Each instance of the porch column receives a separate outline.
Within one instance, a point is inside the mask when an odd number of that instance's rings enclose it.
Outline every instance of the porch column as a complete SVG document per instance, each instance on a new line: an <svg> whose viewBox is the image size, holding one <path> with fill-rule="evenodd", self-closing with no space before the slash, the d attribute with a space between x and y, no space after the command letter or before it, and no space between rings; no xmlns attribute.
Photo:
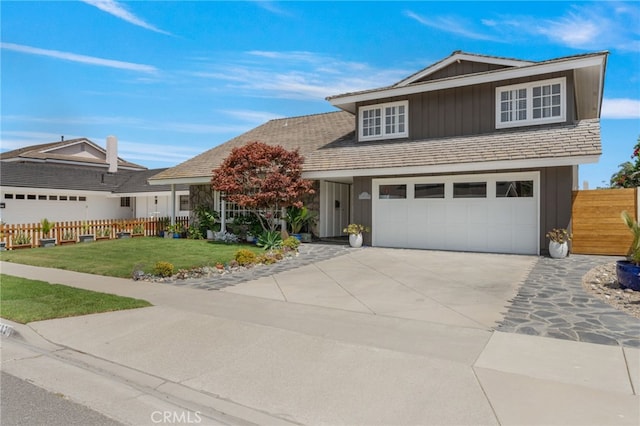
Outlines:
<svg viewBox="0 0 640 426"><path fill-rule="evenodd" d="M170 206L171 218L171 225L175 225L176 221L176 197L175 184L171 184L171 202Z"/></svg>
<svg viewBox="0 0 640 426"><path fill-rule="evenodd" d="M220 207L221 227L221 231L226 231L226 201L225 201L223 193L220 193Z"/></svg>

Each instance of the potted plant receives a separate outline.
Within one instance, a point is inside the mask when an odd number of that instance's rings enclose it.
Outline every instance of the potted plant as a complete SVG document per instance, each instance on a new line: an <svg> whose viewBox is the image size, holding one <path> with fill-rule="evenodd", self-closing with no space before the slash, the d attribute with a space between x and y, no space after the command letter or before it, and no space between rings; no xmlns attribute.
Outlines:
<svg viewBox="0 0 640 426"><path fill-rule="evenodd" d="M168 228L168 232L171 238L180 238L184 235L182 235L185 231L185 230L183 225L179 223L175 223L174 225L170 225Z"/></svg>
<svg viewBox="0 0 640 426"><path fill-rule="evenodd" d="M207 237L207 240L214 240L214 232L219 231L219 226L217 224L219 217L218 213L209 209L206 205L199 205L194 211L197 217L199 229L202 235Z"/></svg>
<svg viewBox="0 0 640 426"><path fill-rule="evenodd" d="M168 227L170 224L170 219L167 217L161 217L163 218L158 218L156 222L157 235L160 237L165 237L165 234L168 229Z"/></svg>
<svg viewBox="0 0 640 426"><path fill-rule="evenodd" d="M110 239L111 233L111 228L107 226L106 226L96 229L96 240L103 240Z"/></svg>
<svg viewBox="0 0 640 426"><path fill-rule="evenodd" d="M624 222L633 234L633 241L628 251L626 260L617 261L616 266L617 279L621 287L628 288L636 291L640 291L640 224L635 220L631 216L627 211L622 211L622 218Z"/></svg>
<svg viewBox="0 0 640 426"><path fill-rule="evenodd" d="M133 231L132 235L133 237L140 236L144 236L145 229L143 224L139 223L133 227Z"/></svg>
<svg viewBox="0 0 640 426"><path fill-rule="evenodd" d="M95 240L95 234L91 232L90 226L87 222L83 222L82 227L82 234L79 235L79 242L85 243L86 242L91 242Z"/></svg>
<svg viewBox="0 0 640 426"><path fill-rule="evenodd" d="M127 238L131 238L132 234L127 225L125 221L121 221L116 224L116 231L117 229L116 235L118 239Z"/></svg>
<svg viewBox="0 0 640 426"><path fill-rule="evenodd" d="M54 222L50 222L47 218L41 219L41 231L43 236L40 240L40 247L54 247L56 244L56 239L50 237L50 231L54 228L55 224Z"/></svg>
<svg viewBox="0 0 640 426"><path fill-rule="evenodd" d="M568 252L568 241L570 241L572 237L570 233L566 229L562 228L554 228L546 234L546 237L550 239L549 248L549 253L552 258L563 258L567 256Z"/></svg>
<svg viewBox="0 0 640 426"><path fill-rule="evenodd" d="M362 246L363 242L363 232L370 232L370 227L360 224L350 224L342 230L349 235L349 242L351 247L358 248Z"/></svg>
<svg viewBox="0 0 640 426"><path fill-rule="evenodd" d="M4 231L0 231L0 251L4 251L6 250L6 246L5 235ZM0 227L4 227L4 222L0 221Z"/></svg>
<svg viewBox="0 0 640 426"><path fill-rule="evenodd" d="M287 209L286 216L286 221L291 231L291 235L298 239L299 241L303 241L302 230L303 228L308 227L315 218L315 213L310 211L306 206L298 207L292 206ZM310 242L310 234L304 238L305 242Z"/></svg>
<svg viewBox="0 0 640 426"><path fill-rule="evenodd" d="M26 232L22 231L18 231L18 233L12 238L12 242L11 249L31 248L31 237Z"/></svg>
<svg viewBox="0 0 640 426"><path fill-rule="evenodd" d="M75 244L76 242L76 237L74 232L69 230L65 230L59 242L61 246L62 245Z"/></svg>

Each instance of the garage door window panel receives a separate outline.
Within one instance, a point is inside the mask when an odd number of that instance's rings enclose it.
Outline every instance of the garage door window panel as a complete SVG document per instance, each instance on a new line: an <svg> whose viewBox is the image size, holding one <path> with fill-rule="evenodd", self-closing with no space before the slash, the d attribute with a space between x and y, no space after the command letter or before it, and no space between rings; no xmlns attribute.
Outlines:
<svg viewBox="0 0 640 426"><path fill-rule="evenodd" d="M533 185L533 180L528 180L526 181L500 181L496 182L496 197L499 198L530 198L534 196Z"/></svg>
<svg viewBox="0 0 640 426"><path fill-rule="evenodd" d="M453 184L453 198L487 198L487 186L486 182L461 182Z"/></svg>
<svg viewBox="0 0 640 426"><path fill-rule="evenodd" d="M406 199L407 195L407 184L402 184L400 185L380 185L379 190L379 199Z"/></svg>
<svg viewBox="0 0 640 426"><path fill-rule="evenodd" d="M424 199L428 198L431 199L445 198L445 192L444 183L436 183L434 184L415 184L414 189L414 198L419 199Z"/></svg>

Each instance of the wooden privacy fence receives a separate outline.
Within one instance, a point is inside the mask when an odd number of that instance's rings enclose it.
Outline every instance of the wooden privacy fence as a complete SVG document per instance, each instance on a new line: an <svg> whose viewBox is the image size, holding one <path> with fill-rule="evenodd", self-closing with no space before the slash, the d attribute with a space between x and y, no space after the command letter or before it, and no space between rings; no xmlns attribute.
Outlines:
<svg viewBox="0 0 640 426"><path fill-rule="evenodd" d="M54 238L58 244L74 243L80 241L82 235L92 234L98 240L117 238L118 232L129 232L133 236L157 236L161 231L165 231L170 223L170 218L138 218L136 219L122 219L100 220L56 222L48 236L43 235L41 223L29 224L0 224L0 242L4 242L7 249L27 247L38 247L41 238ZM185 230L189 225L189 217L176 217L176 224L182 224Z"/></svg>
<svg viewBox="0 0 640 426"><path fill-rule="evenodd" d="M573 238L571 251L576 254L611 255L626 255L632 240L632 235L630 231L621 219L621 212L627 210L637 221L638 217L638 188L623 188L621 189L605 189L574 191L572 198L572 227Z"/></svg>

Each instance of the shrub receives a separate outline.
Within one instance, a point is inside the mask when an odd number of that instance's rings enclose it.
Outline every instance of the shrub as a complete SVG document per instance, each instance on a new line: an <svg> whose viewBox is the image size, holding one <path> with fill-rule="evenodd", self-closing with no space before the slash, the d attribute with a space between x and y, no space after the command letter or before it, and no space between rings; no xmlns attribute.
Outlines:
<svg viewBox="0 0 640 426"><path fill-rule="evenodd" d="M239 265L243 266L247 266L256 263L256 257L257 257L255 253L247 249L239 249L235 255L235 259Z"/></svg>
<svg viewBox="0 0 640 426"><path fill-rule="evenodd" d="M300 241L295 237L291 236L287 238L282 242L282 247L291 251L297 251L300 244Z"/></svg>
<svg viewBox="0 0 640 426"><path fill-rule="evenodd" d="M188 233L187 237L190 239L195 239L199 240L204 238L202 233L198 228L194 226L190 226L188 229Z"/></svg>
<svg viewBox="0 0 640 426"><path fill-rule="evenodd" d="M266 250L273 250L278 248L282 246L282 239L280 231L264 231L259 237L257 243L258 247L262 247Z"/></svg>
<svg viewBox="0 0 640 426"><path fill-rule="evenodd" d="M173 275L174 269L174 265L168 262L164 261L160 261L155 264L154 271L154 273L162 277L169 277Z"/></svg>
<svg viewBox="0 0 640 426"><path fill-rule="evenodd" d="M229 233L223 230L223 231L216 232L214 235L214 240L216 241L223 242L227 244L237 243L238 242L238 238L235 234Z"/></svg>
<svg viewBox="0 0 640 426"><path fill-rule="evenodd" d="M268 253L261 255L257 258L257 263L258 263L265 265L269 265L273 264L277 262L277 259L272 255Z"/></svg>

